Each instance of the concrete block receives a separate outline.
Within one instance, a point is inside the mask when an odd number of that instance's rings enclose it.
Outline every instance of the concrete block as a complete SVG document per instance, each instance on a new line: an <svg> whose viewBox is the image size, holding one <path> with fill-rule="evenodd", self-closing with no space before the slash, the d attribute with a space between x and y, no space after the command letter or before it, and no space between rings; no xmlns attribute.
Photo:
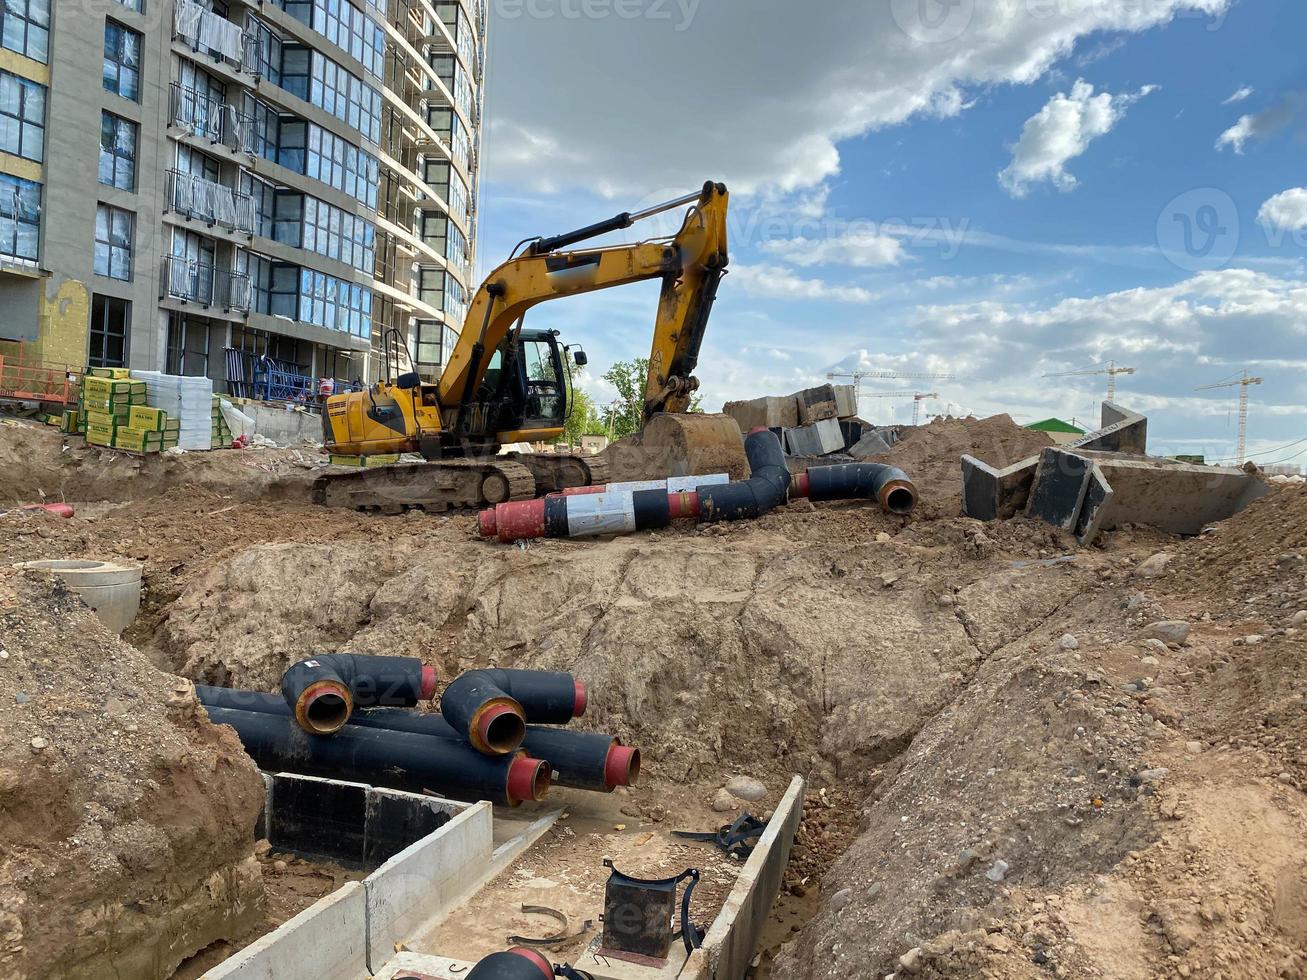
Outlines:
<svg viewBox="0 0 1307 980"><path fill-rule="evenodd" d="M306 856L323 858L356 868L364 866L368 786L323 778L277 774L274 778L267 821L268 838L275 850L287 850Z"/></svg>
<svg viewBox="0 0 1307 980"><path fill-rule="evenodd" d="M797 400L792 396L770 396L743 401L727 402L722 411L736 420L742 432L747 434L755 428L761 427L772 428L798 426L799 420Z"/></svg>
<svg viewBox="0 0 1307 980"><path fill-rule="evenodd" d="M845 446L842 432L838 420L832 416L812 424L786 429L785 450L792 455L811 456L819 456L843 450Z"/></svg>
<svg viewBox="0 0 1307 980"><path fill-rule="evenodd" d="M1064 445L1064 449L1126 453L1142 456L1146 454L1147 438L1147 418L1112 402L1103 401L1101 412L1101 425L1099 429Z"/></svg>
<svg viewBox="0 0 1307 980"><path fill-rule="evenodd" d="M808 425L823 420L839 417L834 386L828 384L794 393L793 397L797 403L798 421L799 425Z"/></svg>
<svg viewBox="0 0 1307 980"><path fill-rule="evenodd" d="M203 975L201 980L306 980L327 976L333 980L360 980L368 976L367 891L362 883L350 882Z"/></svg>
<svg viewBox="0 0 1307 980"><path fill-rule="evenodd" d="M964 515L983 521L991 521L1010 518L1025 507L1038 465L1039 457L1032 457L1001 469L994 468L969 455L963 455L961 459L962 477L962 509Z"/></svg>
<svg viewBox="0 0 1307 980"><path fill-rule="evenodd" d="M469 806L383 788L369 788L366 801L366 830L363 853L364 866L377 867L409 846L435 832Z"/></svg>
<svg viewBox="0 0 1307 980"><path fill-rule="evenodd" d="M1081 545L1090 545L1100 529L1109 509L1114 496L1114 492L1104 476L1100 467L1096 465L1090 470L1090 479L1082 506L1073 531Z"/></svg>
<svg viewBox="0 0 1307 980"><path fill-rule="evenodd" d="M855 385L833 385L837 410L837 418L844 419L855 417L858 413L858 406L857 391Z"/></svg>
<svg viewBox="0 0 1307 980"><path fill-rule="evenodd" d="M1088 454L1100 471L1112 495L1097 509L1095 530L1110 530L1127 523L1146 525L1174 533L1191 535L1198 534L1207 525L1227 519L1243 510L1248 504L1269 492L1269 486L1255 476L1236 468L1213 467L1154 458L1141 459L1111 454ZM1086 530L1091 526L1086 518Z"/></svg>
<svg viewBox="0 0 1307 980"><path fill-rule="evenodd" d="M857 442L850 447L849 453L853 458L861 460L873 456L884 454L890 452L890 446L883 433L877 430L868 432Z"/></svg>
<svg viewBox="0 0 1307 980"><path fill-rule="evenodd" d="M1027 515L1068 531L1074 530L1090 481L1090 472L1095 464L1084 456L1054 448L1044 450L1041 454L1029 496L1026 511Z"/></svg>
<svg viewBox="0 0 1307 980"><path fill-rule="evenodd" d="M844 440L845 447L850 448L856 445L865 435L874 430L874 426L862 419L854 417L855 418L840 419L840 425Z"/></svg>
<svg viewBox="0 0 1307 980"><path fill-rule="evenodd" d="M409 939L420 930L431 926L446 916L482 884L482 878L494 855L492 809L489 803L480 803L458 815L431 834L397 854L365 879L369 962L377 970L394 954L395 944Z"/></svg>

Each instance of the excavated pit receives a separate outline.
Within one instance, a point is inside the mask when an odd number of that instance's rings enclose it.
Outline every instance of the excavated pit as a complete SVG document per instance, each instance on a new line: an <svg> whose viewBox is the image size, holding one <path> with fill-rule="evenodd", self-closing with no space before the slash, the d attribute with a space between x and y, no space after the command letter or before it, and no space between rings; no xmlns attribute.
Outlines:
<svg viewBox="0 0 1307 980"><path fill-rule="evenodd" d="M1279 727L1302 725L1292 677L1304 675L1287 620L1307 599L1299 565L1267 567L1239 548L1241 528L1266 536L1302 512L1302 491L1281 490L1229 524L1229 538L1188 542L1140 529L1117 532L1091 550L1044 525L1020 520L985 526L958 516L957 457L965 451L1000 466L1035 452L1045 440L1002 419L942 422L912 433L883 460L908 469L923 501L913 519L884 514L870 505L797 503L749 525L682 527L610 541L538 541L522 549L479 541L471 516L373 519L230 491L226 469L218 483L169 488L65 522L41 516L0 525L0 545L17 560L55 557L130 558L146 565L143 615L125 636L161 667L197 681L273 691L284 667L316 651L418 655L445 679L478 666L574 670L594 693L582 727L613 732L644 751L643 784L614 802L633 832L671 819L703 830L723 822L710 803L733 774L761 779L770 795L749 808L762 813L797 771L812 781L784 892L767 923L760 977L882 976L920 962L924 975L1022 977L1048 975L1140 975L1102 940L1123 925L1094 912L1105 895L1130 894L1142 923L1140 963L1213 962L1219 951L1251 964L1304 965L1295 903L1305 894L1288 846L1266 867L1249 857L1230 864L1257 886L1186 885L1225 904L1208 937L1183 945L1187 919L1144 885L1162 880L1181 805L1149 769L1169 768L1177 785L1203 778L1203 754L1185 756L1186 737L1234 754L1209 774L1236 795L1249 793L1265 827L1302 813L1295 789L1306 777L1291 738L1272 753L1257 731L1267 715L1255 707L1273 686ZM1229 657L1230 629L1281 630L1267 678L1207 721L1195 686ZM1196 558L1222 546L1234 580L1256 600L1212 607L1213 622L1189 648L1157 651L1140 638L1147 621L1201 616L1199 605L1222 588ZM1178 555L1171 577L1140 579L1134 567L1163 549ZM1281 795L1239 784L1241 751ZM1265 958L1233 927L1252 917ZM278 455L253 453L240 465L279 470ZM1229 828L1202 826L1217 849ZM1290 535L1267 547L1303 551Z"/></svg>

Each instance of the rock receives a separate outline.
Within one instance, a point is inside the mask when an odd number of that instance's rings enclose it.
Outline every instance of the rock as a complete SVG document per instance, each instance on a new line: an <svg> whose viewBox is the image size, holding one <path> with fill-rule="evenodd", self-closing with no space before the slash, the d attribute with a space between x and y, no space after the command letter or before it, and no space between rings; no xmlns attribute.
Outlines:
<svg viewBox="0 0 1307 980"><path fill-rule="evenodd" d="M1290 619L1289 623L1291 627L1299 627L1307 625L1307 609L1296 612Z"/></svg>
<svg viewBox="0 0 1307 980"><path fill-rule="evenodd" d="M1145 641L1145 646L1160 653L1165 653L1169 651L1166 645L1161 639L1151 638Z"/></svg>
<svg viewBox="0 0 1307 980"><path fill-rule="evenodd" d="M729 780L725 786L726 791L735 797L750 802L757 802L766 796L768 790L760 781L746 776L738 776Z"/></svg>
<svg viewBox="0 0 1307 980"><path fill-rule="evenodd" d="M843 910L849 903L852 899L853 893L851 888L845 888L838 891L831 897L830 904L832 911L838 912Z"/></svg>
<svg viewBox="0 0 1307 980"><path fill-rule="evenodd" d="M881 883L877 882L870 886L867 890L866 895L869 900L875 900L881 892L883 887Z"/></svg>
<svg viewBox="0 0 1307 980"><path fill-rule="evenodd" d="M878 543L889 543L893 538L887 533L882 531L877 533L874 540Z"/></svg>
<svg viewBox="0 0 1307 980"><path fill-rule="evenodd" d="M1160 666L1160 660L1156 657L1150 655L1142 657L1140 661L1141 665L1153 667Z"/></svg>
<svg viewBox="0 0 1307 980"><path fill-rule="evenodd" d="M1186 751L1192 754L1200 754L1203 750L1203 743L1194 740L1186 742Z"/></svg>
<svg viewBox="0 0 1307 980"><path fill-rule="evenodd" d="M1059 646L1062 650L1071 651L1078 649L1079 645L1078 639L1073 635L1068 633L1063 635L1059 641Z"/></svg>
<svg viewBox="0 0 1307 980"><path fill-rule="evenodd" d="M892 587L902 577L898 572L885 572L880 575L880 579L883 587L888 588Z"/></svg>
<svg viewBox="0 0 1307 980"><path fill-rule="evenodd" d="M1156 578L1165 572L1173 557L1171 553L1161 552L1151 556L1134 569L1134 575L1144 578Z"/></svg>
<svg viewBox="0 0 1307 980"><path fill-rule="evenodd" d="M31 739L29 744L31 749L34 753L39 753L45 750L49 745L49 741L42 737L38 736Z"/></svg>
<svg viewBox="0 0 1307 980"><path fill-rule="evenodd" d="M1235 640L1235 645L1247 646L1260 645L1264 640L1264 636L1259 634L1251 634L1239 638Z"/></svg>
<svg viewBox="0 0 1307 980"><path fill-rule="evenodd" d="M1169 776L1169 769L1164 767L1158 767L1158 768L1143 770L1135 774L1131 781L1138 785L1144 785L1159 782Z"/></svg>
<svg viewBox="0 0 1307 980"><path fill-rule="evenodd" d="M281 872L286 871L288 866L286 861L282 860L275 860L272 865L274 871Z"/></svg>
<svg viewBox="0 0 1307 980"><path fill-rule="evenodd" d="M920 947L914 947L898 958L898 965L900 969L909 974L915 975L920 971L922 952Z"/></svg>
<svg viewBox="0 0 1307 980"><path fill-rule="evenodd" d="M256 857L262 858L267 856L271 850L271 843L265 838L256 842L254 850Z"/></svg>
<svg viewBox="0 0 1307 980"><path fill-rule="evenodd" d="M1004 880L1011 866L1006 862L1000 859L993 864L984 877L993 882L1000 882Z"/></svg>
<svg viewBox="0 0 1307 980"><path fill-rule="evenodd" d="M29 694L20 691L15 693L15 701L19 704L24 704L29 702L32 700Z"/></svg>
<svg viewBox="0 0 1307 980"><path fill-rule="evenodd" d="M1293 778L1291 774L1287 772L1281 772L1277 778L1280 783L1287 786L1293 786Z"/></svg>
<svg viewBox="0 0 1307 980"><path fill-rule="evenodd" d="M1142 635L1146 638L1162 640L1165 644L1183 645L1187 640L1192 626L1186 621L1160 621L1152 623L1145 627Z"/></svg>
<svg viewBox="0 0 1307 980"><path fill-rule="evenodd" d="M738 807L737 799L724 788L718 790L711 800L711 809L715 812L721 813L734 812Z"/></svg>

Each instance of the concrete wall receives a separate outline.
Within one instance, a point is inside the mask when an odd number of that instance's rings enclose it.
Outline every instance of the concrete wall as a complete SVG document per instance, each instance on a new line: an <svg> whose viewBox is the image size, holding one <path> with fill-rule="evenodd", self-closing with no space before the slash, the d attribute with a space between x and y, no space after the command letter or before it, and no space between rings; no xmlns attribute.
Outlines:
<svg viewBox="0 0 1307 980"><path fill-rule="evenodd" d="M255 432L283 446L307 445L311 443L322 444L324 435L321 415L316 413L288 411L278 404L265 404L248 403L237 406L241 412L255 419Z"/></svg>

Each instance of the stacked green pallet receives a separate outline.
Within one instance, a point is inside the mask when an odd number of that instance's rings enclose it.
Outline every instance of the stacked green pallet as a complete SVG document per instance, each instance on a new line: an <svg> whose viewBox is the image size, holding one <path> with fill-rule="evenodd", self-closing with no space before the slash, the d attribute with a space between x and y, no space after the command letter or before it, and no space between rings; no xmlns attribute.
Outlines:
<svg viewBox="0 0 1307 980"><path fill-rule="evenodd" d="M221 399L220 395L213 395L212 400L212 423L211 436L212 448L216 449L223 448L231 448L233 444L233 436L221 411Z"/></svg>

